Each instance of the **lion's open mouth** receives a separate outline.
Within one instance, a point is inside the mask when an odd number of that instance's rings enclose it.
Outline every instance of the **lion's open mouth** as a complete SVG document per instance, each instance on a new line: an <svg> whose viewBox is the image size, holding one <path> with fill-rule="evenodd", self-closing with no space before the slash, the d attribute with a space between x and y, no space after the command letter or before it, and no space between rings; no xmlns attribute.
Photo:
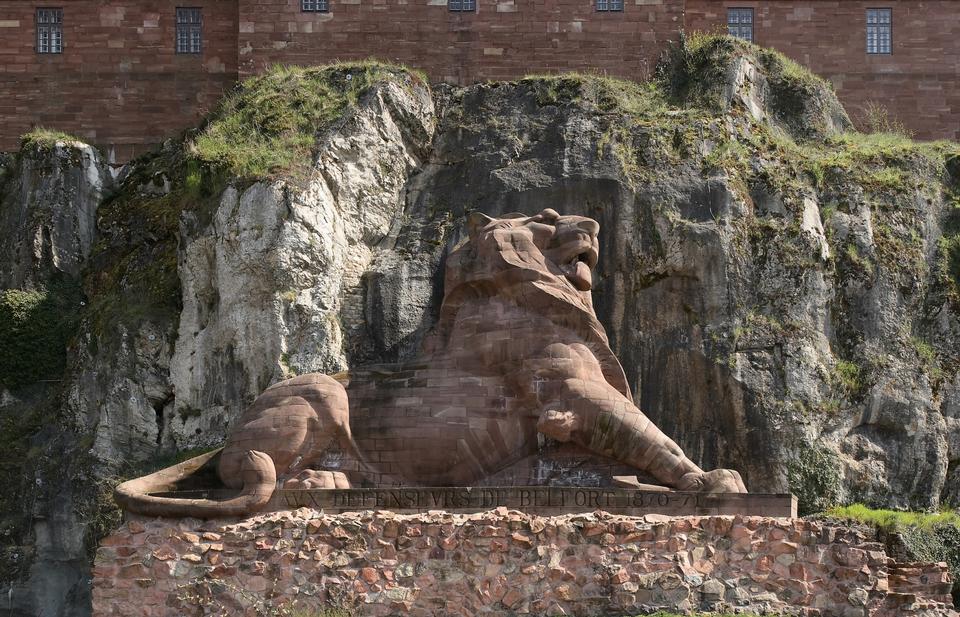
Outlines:
<svg viewBox="0 0 960 617"><path fill-rule="evenodd" d="M589 291L592 287L592 269L596 266L598 259L598 253L592 242L588 242L583 239L579 239L555 250L558 258L556 262L564 276L580 291Z"/></svg>

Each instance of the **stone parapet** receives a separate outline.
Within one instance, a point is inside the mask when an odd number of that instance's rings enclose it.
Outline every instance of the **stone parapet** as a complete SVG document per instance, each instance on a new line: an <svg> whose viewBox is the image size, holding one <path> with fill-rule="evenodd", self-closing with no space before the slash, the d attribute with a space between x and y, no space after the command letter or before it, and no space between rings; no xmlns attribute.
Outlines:
<svg viewBox="0 0 960 617"><path fill-rule="evenodd" d="M898 563L861 530L828 523L798 519L732 516L632 517L601 512L542 517L500 508L470 515L435 511L404 516L382 510L334 514L303 508L236 521L184 519L177 521L132 519L102 542L95 561L93 606L95 615L177 616L214 614L279 615L282 607L348 606L365 615L502 615L525 614L574 615L631 615L653 610L729 610L811 616L957 615L950 603L950 581L945 564Z"/></svg>

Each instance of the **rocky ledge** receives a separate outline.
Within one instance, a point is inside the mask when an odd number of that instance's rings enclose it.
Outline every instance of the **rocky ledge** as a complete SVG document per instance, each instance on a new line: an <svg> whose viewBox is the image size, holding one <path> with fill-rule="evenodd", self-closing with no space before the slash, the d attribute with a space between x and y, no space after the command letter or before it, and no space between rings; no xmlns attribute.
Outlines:
<svg viewBox="0 0 960 617"><path fill-rule="evenodd" d="M801 519L729 516L698 517L620 516L601 512L542 518L503 508L475 514L453 514L439 511L405 516L377 510L333 515L303 508L239 521L161 520L132 519L101 543L94 570L93 608L96 615L170 616L220 614L280 615L291 609L356 608L364 615L629 615L660 609L677 611L710 610L816 616L957 615L950 601L950 581L945 564L902 563L888 556L883 547L855 528Z"/></svg>

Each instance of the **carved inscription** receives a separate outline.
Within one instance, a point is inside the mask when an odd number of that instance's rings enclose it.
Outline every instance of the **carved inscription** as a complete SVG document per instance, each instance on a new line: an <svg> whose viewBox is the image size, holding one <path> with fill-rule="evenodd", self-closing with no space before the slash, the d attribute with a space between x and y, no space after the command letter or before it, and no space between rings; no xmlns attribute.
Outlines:
<svg viewBox="0 0 960 617"><path fill-rule="evenodd" d="M640 491L621 489L550 487L506 487L500 488L457 487L451 488L320 489L308 490L280 490L278 495L283 505L289 508L308 507L347 510L383 509L390 510L428 510L485 509L503 506L517 509L534 508L607 509L642 509L648 511L687 509L691 510L705 506L702 493Z"/></svg>

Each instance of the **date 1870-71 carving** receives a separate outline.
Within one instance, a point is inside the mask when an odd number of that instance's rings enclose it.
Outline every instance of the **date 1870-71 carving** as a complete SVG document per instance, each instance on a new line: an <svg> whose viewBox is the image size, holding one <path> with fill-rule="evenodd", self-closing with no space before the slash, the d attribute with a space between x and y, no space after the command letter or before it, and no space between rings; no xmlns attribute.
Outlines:
<svg viewBox="0 0 960 617"><path fill-rule="evenodd" d="M365 367L340 375L307 374L275 384L266 390L241 417L222 450L120 485L115 496L127 510L153 515L206 517L245 514L265 507L278 486L285 489L411 486L465 487L481 483L517 461L537 454L541 435L619 462L653 477L665 486L685 491L738 493L746 491L738 473L731 470L704 471L692 461L634 405L625 375L593 310L591 290L598 253L598 223L586 217L563 216L549 208L533 216L518 215L495 219L476 213L468 218L468 238L448 255L440 316L419 359L399 365ZM220 481L237 493L224 499L192 499L156 494L175 490L196 470L215 461Z"/></svg>

